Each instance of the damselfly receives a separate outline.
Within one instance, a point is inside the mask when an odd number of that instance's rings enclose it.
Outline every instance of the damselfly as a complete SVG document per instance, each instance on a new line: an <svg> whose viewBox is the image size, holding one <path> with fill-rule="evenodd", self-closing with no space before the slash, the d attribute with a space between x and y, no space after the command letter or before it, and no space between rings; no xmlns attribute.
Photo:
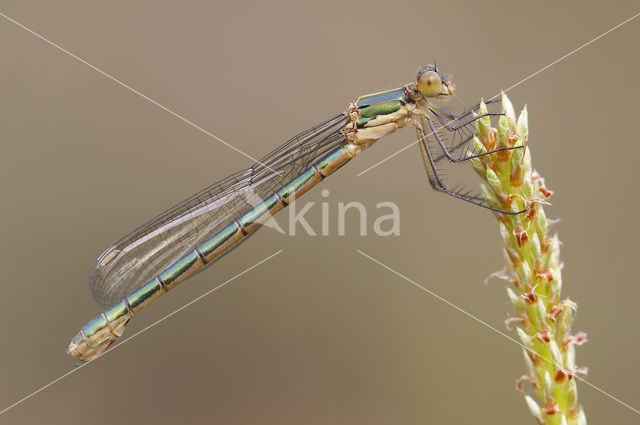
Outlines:
<svg viewBox="0 0 640 425"><path fill-rule="evenodd" d="M97 302L108 309L87 324L71 341L67 352L82 360L90 360L100 355L121 335L132 316L193 274L221 257L253 233L270 217L380 139L403 127L415 127L429 180L434 189L500 213L517 214L523 211L504 211L500 205L489 205L479 196L449 188L445 184L436 166L441 160L457 162L507 149L515 149L510 147L478 152L465 148L473 141L470 135L454 145L446 141L446 134L455 134L470 127L477 118L498 113L475 114L476 107L457 117L434 104L432 99L449 97L455 91L452 81L433 66L426 66L417 73L417 81L396 89L359 97L341 113L295 136L249 168L240 171L206 188L139 227L105 250L99 257L90 275L90 288ZM435 149L440 149L443 153L435 157Z"/></svg>

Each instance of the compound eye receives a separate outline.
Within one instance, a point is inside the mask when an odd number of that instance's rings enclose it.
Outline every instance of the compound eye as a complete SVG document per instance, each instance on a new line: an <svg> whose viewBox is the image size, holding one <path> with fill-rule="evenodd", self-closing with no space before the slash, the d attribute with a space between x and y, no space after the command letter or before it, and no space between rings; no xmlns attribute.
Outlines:
<svg viewBox="0 0 640 425"><path fill-rule="evenodd" d="M437 96L441 93L442 87L442 81L440 77L437 72L433 71L428 71L421 74L418 80L418 88L421 94L426 97L433 97Z"/></svg>

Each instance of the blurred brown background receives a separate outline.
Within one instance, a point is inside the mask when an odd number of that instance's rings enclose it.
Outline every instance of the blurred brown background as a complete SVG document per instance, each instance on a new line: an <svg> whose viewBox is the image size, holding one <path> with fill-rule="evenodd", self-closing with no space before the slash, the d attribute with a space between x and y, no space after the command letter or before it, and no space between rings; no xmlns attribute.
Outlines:
<svg viewBox="0 0 640 425"><path fill-rule="evenodd" d="M363 251L501 330L510 308L502 280L483 285L484 277L503 266L496 223L490 213L431 191L416 146L360 177L355 175L414 140L415 133L407 129L375 146L321 185L330 191L332 221L339 201L361 201L374 216L376 202L393 201L401 207L401 237L359 237L354 219L347 237L286 236L266 229L205 273L200 274L131 321L127 337L282 248L283 253L1 416L0 423L307 424L534 423L513 383L525 370L519 347L358 254ZM416 69L436 58L440 68L455 75L458 99L468 105L499 92L638 12L637 2L530 2L508 7L499 2L265 2L165 1L113 2L3 0L1 11L253 156L262 156L288 137L338 112L359 95L392 88L414 79ZM100 311L87 290L87 271L103 248L139 224L210 183L250 164L249 160L0 17L0 266L3 274L0 313L0 410L72 369L74 361L63 353L71 336ZM640 408L637 312L640 295L637 276L640 192L638 188L640 65L637 53L640 25L638 18L508 92L517 110L528 103L535 166L555 192L547 215L564 220L555 227L564 243L564 293L580 305L574 329L588 332L590 343L578 349L578 363L590 367L589 381L635 407ZM591 423L631 424L640 421L637 414L582 383L579 396ZM320 189L303 198L317 203L308 216L313 227L320 228Z"/></svg>

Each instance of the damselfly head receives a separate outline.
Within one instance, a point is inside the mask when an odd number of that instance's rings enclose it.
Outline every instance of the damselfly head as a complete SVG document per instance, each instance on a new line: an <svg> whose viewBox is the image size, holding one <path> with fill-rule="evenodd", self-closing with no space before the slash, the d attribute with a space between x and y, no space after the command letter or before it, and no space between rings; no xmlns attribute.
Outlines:
<svg viewBox="0 0 640 425"><path fill-rule="evenodd" d="M417 85L421 94L426 97L442 97L452 95L454 92L454 86L450 77L445 75L438 71L434 65L427 65L418 71L417 78Z"/></svg>

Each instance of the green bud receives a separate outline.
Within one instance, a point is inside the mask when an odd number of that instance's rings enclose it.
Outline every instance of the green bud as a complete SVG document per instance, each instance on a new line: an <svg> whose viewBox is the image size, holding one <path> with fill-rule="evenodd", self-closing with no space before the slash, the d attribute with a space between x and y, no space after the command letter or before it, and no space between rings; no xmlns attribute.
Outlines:
<svg viewBox="0 0 640 425"><path fill-rule="evenodd" d="M515 112L513 106L511 102L504 92L502 90L501 97L502 113L504 113L507 120L510 134L516 134L516 121Z"/></svg>
<svg viewBox="0 0 640 425"><path fill-rule="evenodd" d="M572 315L571 308L567 306L564 306L562 311L559 316L557 320L558 326L558 337L562 340L564 340L570 336L571 325L572 321Z"/></svg>
<svg viewBox="0 0 640 425"><path fill-rule="evenodd" d="M530 356L529 352L523 348L522 352L529 375L529 376L534 377L536 376L536 371Z"/></svg>
<svg viewBox="0 0 640 425"><path fill-rule="evenodd" d="M522 162L524 154L524 148L519 149L515 149L511 151L511 178L512 182L518 181L522 181L523 166Z"/></svg>
<svg viewBox="0 0 640 425"><path fill-rule="evenodd" d="M531 179L532 164L531 159L531 150L529 146L527 146L524 150L523 157L524 155L523 163L522 161L523 167L523 173L525 177L525 179Z"/></svg>
<svg viewBox="0 0 640 425"><path fill-rule="evenodd" d="M516 295L511 288L507 288L507 293L510 300L513 305L516 312L523 312L525 308L525 302L522 298L522 297Z"/></svg>
<svg viewBox="0 0 640 425"><path fill-rule="evenodd" d="M489 116L485 116L475 121L476 125L476 130L478 135L481 140L485 140L490 131L491 125L490 118ZM487 107L483 100L481 100L478 110L478 114L480 115L488 113Z"/></svg>
<svg viewBox="0 0 640 425"><path fill-rule="evenodd" d="M484 145L479 138L475 135L474 134L473 140L474 152L477 153L483 153L487 151Z"/></svg>
<svg viewBox="0 0 640 425"><path fill-rule="evenodd" d="M490 168L488 168L486 172L486 179L489 184L495 193L502 193L503 191L502 183L501 182L494 171Z"/></svg>
<svg viewBox="0 0 640 425"><path fill-rule="evenodd" d="M550 268L559 269L561 261L560 260L560 242L556 233L549 241L549 253L550 253L548 266Z"/></svg>
<svg viewBox="0 0 640 425"><path fill-rule="evenodd" d="M477 158L472 158L468 160L468 161L476 173L481 176L481 177L485 175L486 171L486 170L479 157L475 157ZM473 153L468 151L468 155L472 155Z"/></svg>
<svg viewBox="0 0 640 425"><path fill-rule="evenodd" d="M536 212L536 226L541 234L546 234L548 229L546 214L543 208L539 208Z"/></svg>
<svg viewBox="0 0 640 425"><path fill-rule="evenodd" d="M520 114L517 121L516 130L516 134L519 140L518 143L527 144L528 140L528 117L527 106L525 105Z"/></svg>
<svg viewBox="0 0 640 425"><path fill-rule="evenodd" d="M533 273L530 266L529 266L528 262L524 261L523 260L522 267L522 278L524 283L529 283L530 285L533 281Z"/></svg>
<svg viewBox="0 0 640 425"><path fill-rule="evenodd" d="M531 254L533 259L541 259L542 256L541 251L541 247L540 243L539 238L536 232L528 232L533 233L531 237L530 235L530 240Z"/></svg>
<svg viewBox="0 0 640 425"><path fill-rule="evenodd" d="M587 425L587 422L586 417L582 408L581 406L579 409L578 416L577 425Z"/></svg>
<svg viewBox="0 0 640 425"><path fill-rule="evenodd" d="M526 333L522 328L518 327L517 326L516 331L517 333L522 342L527 348L534 349L530 336L526 334Z"/></svg>
<svg viewBox="0 0 640 425"><path fill-rule="evenodd" d="M553 339L549 342L550 360L555 364L553 365L562 366L563 362L562 355L558 346L557 342Z"/></svg>
<svg viewBox="0 0 640 425"><path fill-rule="evenodd" d="M567 396L567 401L569 406L574 406L577 402L577 396L578 398L576 379L572 379L568 381Z"/></svg>
<svg viewBox="0 0 640 425"><path fill-rule="evenodd" d="M531 201L533 198L533 193L534 191L532 183L530 174L529 173L528 177L526 173L524 174L522 187L523 195L527 200Z"/></svg>
<svg viewBox="0 0 640 425"><path fill-rule="evenodd" d="M503 241L505 245L513 245L512 235L511 234L504 223L500 222L499 225L499 231L501 235Z"/></svg>
<svg viewBox="0 0 640 425"><path fill-rule="evenodd" d="M526 395L525 394L525 399L527 406L529 409L531 413L538 422L539 424L543 424L544 422L542 411L538 404L530 396Z"/></svg>
<svg viewBox="0 0 640 425"><path fill-rule="evenodd" d="M575 362L575 345L570 343L567 347L565 355L565 367L570 368L574 369L576 365Z"/></svg>
<svg viewBox="0 0 640 425"><path fill-rule="evenodd" d="M553 386L553 381L551 376L548 370L544 372L544 376L543 389L545 394L550 395L552 394Z"/></svg>
<svg viewBox="0 0 640 425"><path fill-rule="evenodd" d="M521 201L522 203L521 199L517 198L513 198L510 205L510 210L511 212L515 212L519 211L523 209L523 205L520 205ZM519 217L514 220L518 220L521 218Z"/></svg>
<svg viewBox="0 0 640 425"><path fill-rule="evenodd" d="M497 144L498 148L509 147L509 126L507 117L503 115L500 117L498 126L497 131Z"/></svg>
<svg viewBox="0 0 640 425"><path fill-rule="evenodd" d="M546 324L546 320L545 319L547 314L547 310L545 304L545 303L542 299L542 297L538 297L538 299L535 306L539 328L543 328Z"/></svg>
<svg viewBox="0 0 640 425"><path fill-rule="evenodd" d="M499 205L499 202L497 198L494 193L490 190L488 186L484 184L480 184L480 188L482 195L486 201L489 205Z"/></svg>
<svg viewBox="0 0 640 425"><path fill-rule="evenodd" d="M516 273L508 251L504 246L502 251L503 253L503 257L508 268L511 273Z"/></svg>

